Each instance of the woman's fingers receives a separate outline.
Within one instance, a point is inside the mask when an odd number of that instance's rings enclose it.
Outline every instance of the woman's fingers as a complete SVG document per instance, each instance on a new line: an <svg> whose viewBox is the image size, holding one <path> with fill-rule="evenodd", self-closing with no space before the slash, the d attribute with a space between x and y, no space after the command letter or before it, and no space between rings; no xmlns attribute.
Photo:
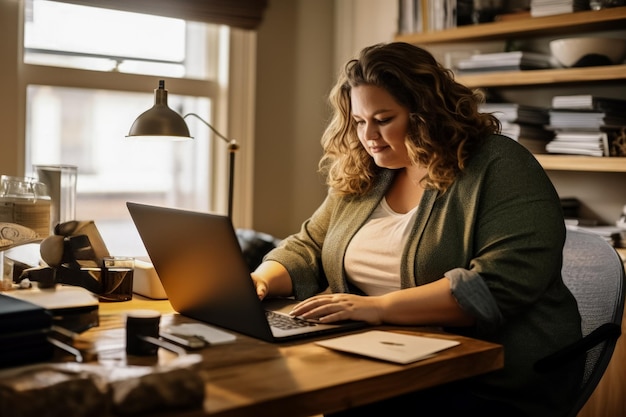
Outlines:
<svg viewBox="0 0 626 417"><path fill-rule="evenodd" d="M325 322L330 322L334 321L345 320L349 318L349 313L353 305L349 299L349 295L345 294L325 294L312 297L300 303L294 307L290 313L291 315L309 319L318 319Z"/></svg>

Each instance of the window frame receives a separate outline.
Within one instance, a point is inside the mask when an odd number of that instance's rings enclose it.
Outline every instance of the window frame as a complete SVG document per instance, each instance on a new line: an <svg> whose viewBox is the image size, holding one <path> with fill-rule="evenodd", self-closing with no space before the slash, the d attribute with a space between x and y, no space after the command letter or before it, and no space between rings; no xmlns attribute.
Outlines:
<svg viewBox="0 0 626 417"><path fill-rule="evenodd" d="M0 159L0 173L22 176L28 171L25 165L25 150L26 90L28 85L32 84L138 92L150 92L157 88L159 77L109 72L97 72L96 77L92 71L25 64L23 60L23 40L24 1L0 1L0 52L6 57L14 56L16 60L4 59L0 65L0 75L7 85L0 97L0 124L4 129ZM213 125L226 136L237 140L240 146L236 159L233 222L239 227L250 227L252 216L252 181L255 73L256 67L256 32L231 27L229 55L221 58L228 61L228 70L218 75L217 81L195 80L171 78L166 80L166 87L170 94L209 97L213 100ZM210 162L214 168L209 193L209 210L226 214L227 198L228 157L225 144L218 140L212 140L210 145L213 158Z"/></svg>

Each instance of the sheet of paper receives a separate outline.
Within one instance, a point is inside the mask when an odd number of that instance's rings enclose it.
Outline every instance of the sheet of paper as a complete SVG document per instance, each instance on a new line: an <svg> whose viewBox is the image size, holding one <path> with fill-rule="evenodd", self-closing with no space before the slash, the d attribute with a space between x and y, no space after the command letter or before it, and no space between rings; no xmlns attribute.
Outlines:
<svg viewBox="0 0 626 417"><path fill-rule="evenodd" d="M460 342L451 340L403 334L385 331L373 330L319 341L315 344L332 349L366 356L397 363L406 364L427 358L442 350L457 346Z"/></svg>
<svg viewBox="0 0 626 417"><path fill-rule="evenodd" d="M203 339L211 345L231 342L235 340L236 336L233 334L209 325L200 323L185 323L183 324L167 326L164 330L168 331L171 333L180 334L190 336L197 336Z"/></svg>

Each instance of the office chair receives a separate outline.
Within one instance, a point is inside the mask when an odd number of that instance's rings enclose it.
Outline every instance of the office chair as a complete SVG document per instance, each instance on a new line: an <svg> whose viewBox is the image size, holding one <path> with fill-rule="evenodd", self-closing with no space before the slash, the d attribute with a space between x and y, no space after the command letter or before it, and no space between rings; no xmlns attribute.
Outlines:
<svg viewBox="0 0 626 417"><path fill-rule="evenodd" d="M566 417L575 417L590 397L603 375L613 354L616 342L621 333L621 325L624 308L625 289L624 284L624 268L622 260L614 248L600 236L589 232L568 229L563 254L562 276L565 283L577 300L582 320L582 339L536 362L535 369L539 372L546 372L561 366L567 365L569 361L586 353L586 359L583 380L577 396L574 400Z"/></svg>
<svg viewBox="0 0 626 417"><path fill-rule="evenodd" d="M280 239L268 234L250 229L238 228L236 231L237 238L241 247L244 258L251 272L255 270L258 265L260 265L265 254L280 244Z"/></svg>

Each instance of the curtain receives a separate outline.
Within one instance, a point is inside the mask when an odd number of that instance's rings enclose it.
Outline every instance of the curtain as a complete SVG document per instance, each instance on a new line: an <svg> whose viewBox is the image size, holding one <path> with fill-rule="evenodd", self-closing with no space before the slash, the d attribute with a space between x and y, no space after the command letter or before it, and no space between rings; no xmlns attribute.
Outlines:
<svg viewBox="0 0 626 417"><path fill-rule="evenodd" d="M269 0L53 0L67 3L125 11L157 15L161 16L208 23L222 24L238 28L253 30L257 29L262 20L264 10Z"/></svg>

